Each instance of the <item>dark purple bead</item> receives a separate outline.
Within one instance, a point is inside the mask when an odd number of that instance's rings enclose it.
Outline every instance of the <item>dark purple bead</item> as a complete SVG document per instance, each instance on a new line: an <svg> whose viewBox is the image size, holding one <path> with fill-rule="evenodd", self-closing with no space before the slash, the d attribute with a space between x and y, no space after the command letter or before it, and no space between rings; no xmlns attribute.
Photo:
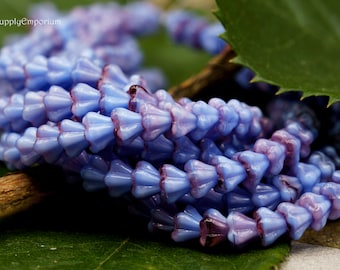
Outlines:
<svg viewBox="0 0 340 270"><path fill-rule="evenodd" d="M212 247L222 242L226 241L229 229L227 218L223 216L220 212L216 210L211 208L204 212L203 218L200 222L200 242L202 246L207 247Z"/></svg>

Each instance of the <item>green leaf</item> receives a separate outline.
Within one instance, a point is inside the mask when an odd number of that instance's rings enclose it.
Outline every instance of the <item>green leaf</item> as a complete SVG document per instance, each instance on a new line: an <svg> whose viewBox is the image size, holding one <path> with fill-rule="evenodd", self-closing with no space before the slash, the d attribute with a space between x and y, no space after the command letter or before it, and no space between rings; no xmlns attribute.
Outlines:
<svg viewBox="0 0 340 270"><path fill-rule="evenodd" d="M315 0L306 1L302 0L279 0L275 1L259 0L216 0L219 9L216 14L225 27L226 31L224 37L230 44L237 54L235 62L248 67L256 73L255 81L264 81L279 86L281 92L292 90L303 91L303 96L318 95L328 95L330 104L340 100L340 77L338 73L340 69L340 2L336 0L323 1Z"/></svg>
<svg viewBox="0 0 340 270"><path fill-rule="evenodd" d="M146 220L129 215L127 209L127 202L120 200L113 200L102 194L88 194L73 190L63 196L40 205L32 210L4 222L0 225L0 269L10 270L45 269L117 269L179 269L225 269L260 270L271 269L279 264L288 253L289 249L287 242L281 242L269 248L258 249L254 248L242 251L234 250L228 246L224 246L214 249L202 249L197 241L182 244L173 242L168 234L152 234L146 231L147 224Z"/></svg>

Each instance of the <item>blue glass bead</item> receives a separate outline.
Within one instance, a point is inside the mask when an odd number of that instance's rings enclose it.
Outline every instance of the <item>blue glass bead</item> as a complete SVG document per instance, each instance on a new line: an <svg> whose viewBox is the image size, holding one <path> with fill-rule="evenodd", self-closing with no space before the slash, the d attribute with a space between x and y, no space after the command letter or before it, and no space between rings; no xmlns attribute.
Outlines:
<svg viewBox="0 0 340 270"><path fill-rule="evenodd" d="M98 86L101 90L102 85L106 84L111 85L115 88L121 89L124 93L130 89L126 89L123 87L125 87L129 84L129 80L128 79L119 66L112 64L108 64L110 65L105 65L102 69L102 73L100 79L98 83Z"/></svg>
<svg viewBox="0 0 340 270"><path fill-rule="evenodd" d="M223 201L227 210L228 213L235 212L239 212L244 214L248 214L252 212L253 211L255 207L251 199L251 192L250 194L247 190L240 188L236 188L232 191L224 194L223 197Z"/></svg>
<svg viewBox="0 0 340 270"><path fill-rule="evenodd" d="M258 139L255 143L253 147L253 151L255 152L264 154L268 159L270 163L267 174L268 173L271 175L276 175L280 173L283 168L285 157L285 147L281 144L277 142L266 139Z"/></svg>
<svg viewBox="0 0 340 270"><path fill-rule="evenodd" d="M332 182L334 182L340 184L340 170L335 170L332 175Z"/></svg>
<svg viewBox="0 0 340 270"><path fill-rule="evenodd" d="M69 92L62 88L58 86L51 86L49 90L46 94L43 99L43 102L45 106L48 119L54 122L58 122L66 118L70 118L72 116L72 112L71 110L72 106L72 102L73 102Z"/></svg>
<svg viewBox="0 0 340 270"><path fill-rule="evenodd" d="M187 193L190 192L190 183L186 173L173 165L169 164L164 164L161 168L160 172L161 176L160 185L162 196L166 199L167 203L171 203L175 202Z"/></svg>
<svg viewBox="0 0 340 270"><path fill-rule="evenodd" d="M243 103L235 99L232 99L227 102L227 105L232 107L238 114L239 116L239 120L238 124L235 129L235 133L237 137L241 139L246 137L250 128L250 127L252 120L252 113L248 107Z"/></svg>
<svg viewBox="0 0 340 270"><path fill-rule="evenodd" d="M136 168L132 173L132 191L131 191L134 197L139 198L143 198L156 194L161 191L160 190L160 175L158 171L149 163L145 161L139 161L136 166Z"/></svg>
<svg viewBox="0 0 340 270"><path fill-rule="evenodd" d="M122 142L131 141L142 134L143 130L142 120L142 116L138 113L136 113L127 109L121 108L117 108L112 111L111 117L115 127L115 134L117 138L118 139Z"/></svg>
<svg viewBox="0 0 340 270"><path fill-rule="evenodd" d="M198 159L200 154L200 150L186 135L175 140L174 141L175 148L174 149L173 156L172 158L175 164L183 164L190 160L191 159Z"/></svg>
<svg viewBox="0 0 340 270"><path fill-rule="evenodd" d="M123 142L119 142L119 141L114 145L115 149L115 153L119 156L126 157L139 157L140 153L142 153L145 147L145 143L143 139L141 137L137 137L131 141Z"/></svg>
<svg viewBox="0 0 340 270"><path fill-rule="evenodd" d="M303 191L306 192L310 192L316 183L320 182L321 175L321 171L315 166L311 164L307 164L305 163L299 162L296 167L295 170L295 174L297 178L298 178L303 187Z"/></svg>
<svg viewBox="0 0 340 270"><path fill-rule="evenodd" d="M247 151L238 152L233 155L232 159L238 162L240 162L246 171L247 175L247 177L242 183L242 185L248 189L250 191L254 190L257 185L259 184L265 173L269 167L269 160L264 154L252 152L253 151L245 150Z"/></svg>
<svg viewBox="0 0 340 270"><path fill-rule="evenodd" d="M118 159L114 159L116 160L111 161L110 168L104 179L104 181L108 189L110 196L115 197L119 197L129 192L132 186L132 178L131 180L132 169L129 165Z"/></svg>
<svg viewBox="0 0 340 270"><path fill-rule="evenodd" d="M187 24L191 21L189 20L193 20L195 16L193 14L186 11L180 10L173 10L175 11L168 12L164 22L167 31L170 36L170 38L176 42L177 43L182 43L184 38L183 35L184 33L183 28L187 27Z"/></svg>
<svg viewBox="0 0 340 270"><path fill-rule="evenodd" d="M322 148L321 151L327 155L334 163L335 165L335 167L338 171L340 168L340 156L339 156L335 147L330 146L326 146Z"/></svg>
<svg viewBox="0 0 340 270"><path fill-rule="evenodd" d="M171 235L172 239L176 242L181 242L186 241L200 237L200 222L202 218L202 217L197 210L193 207L189 205L188 205L183 212L178 213L174 218L174 229Z"/></svg>
<svg viewBox="0 0 340 270"><path fill-rule="evenodd" d="M196 128L192 131L190 133L190 137L195 140L197 141L203 138L210 129L216 124L219 119L218 111L213 107L202 101L198 101L192 104L194 105L191 108L191 112L196 116L197 120L197 124Z"/></svg>
<svg viewBox="0 0 340 270"><path fill-rule="evenodd" d="M300 155L301 143L299 139L292 135L288 132L284 130L279 130L274 132L271 138L272 141L275 141L285 146L286 150L286 155L285 162L284 162L287 167L295 167L298 162L300 158Z"/></svg>
<svg viewBox="0 0 340 270"><path fill-rule="evenodd" d="M328 198L329 201L330 199L331 205L331 209L330 213L328 217L329 220L335 220L339 218L340 218L340 184L336 183L329 182L327 183L320 183L316 185L313 189L313 193L319 194L324 196Z"/></svg>
<svg viewBox="0 0 340 270"><path fill-rule="evenodd" d="M175 102L172 96L166 90L160 89L155 92L154 95L157 99L158 104L157 105L158 108L165 110L169 110L171 106L172 106L176 103Z"/></svg>
<svg viewBox="0 0 340 270"><path fill-rule="evenodd" d="M209 190L207 194L201 198L195 200L194 202L190 203L192 205L200 212L202 213L211 208L213 208L219 211L225 211L225 205L223 201L223 194L217 192L212 189L210 190Z"/></svg>
<svg viewBox="0 0 340 270"><path fill-rule="evenodd" d="M286 130L291 134L295 136L299 139L301 143L301 147L300 152L302 158L303 158L307 157L310 153L310 146L314 139L314 135L311 131L304 128L297 122L292 122L287 125L286 124L285 130Z"/></svg>
<svg viewBox="0 0 340 270"><path fill-rule="evenodd" d="M228 228L228 239L233 245L238 246L242 246L249 243L254 240L258 238L258 234L256 221L255 220L248 217L241 213L237 212L231 212L228 216L226 221Z"/></svg>
<svg viewBox="0 0 340 270"><path fill-rule="evenodd" d="M161 13L159 9L154 5L150 3L146 2L134 2L125 6L124 11L126 18L124 26L126 27L128 32L137 35L148 35L154 33L158 29Z"/></svg>
<svg viewBox="0 0 340 270"><path fill-rule="evenodd" d="M154 96L146 90L143 86L139 85L133 85L129 88L128 92L130 96L129 109L130 110L135 112L139 112L142 104L149 104L153 105L157 107L158 102L155 96Z"/></svg>
<svg viewBox="0 0 340 270"><path fill-rule="evenodd" d="M8 65L5 71L6 73L6 79L10 81L11 85L16 89L21 89L25 87L25 72L23 66L19 64L11 64L9 65Z"/></svg>
<svg viewBox="0 0 340 270"><path fill-rule="evenodd" d="M3 130L8 130L10 127L9 119L7 118L3 112L3 110L7 105L9 101L9 97L4 97L0 96L0 131Z"/></svg>
<svg viewBox="0 0 340 270"><path fill-rule="evenodd" d="M215 23L204 27L201 32L199 36L199 43L203 50L213 55L215 55L221 52L226 46L226 42L221 38L218 36L221 34L225 31L224 28L221 23Z"/></svg>
<svg viewBox="0 0 340 270"><path fill-rule="evenodd" d="M211 208L204 212L203 217L200 223L200 236L201 234L200 241L201 245L205 247L211 247L215 246L220 243L226 241L229 228L227 218L223 216L220 212L215 209Z"/></svg>
<svg viewBox="0 0 340 270"><path fill-rule="evenodd" d="M20 160L20 153L17 147L16 148L16 143L20 136L18 133L7 133L4 137L5 141L1 140L1 144L5 146L4 147L2 155L3 160L13 168L19 169L23 168L23 167Z"/></svg>
<svg viewBox="0 0 340 270"><path fill-rule="evenodd" d="M60 86L64 88L68 88L72 86L73 81L72 80L72 75L73 63L71 62L67 59L62 57L53 56L49 58L48 57L47 64L48 71L47 76L47 80L50 85L56 85Z"/></svg>
<svg viewBox="0 0 340 270"><path fill-rule="evenodd" d="M311 225L312 221L312 214L305 208L295 204L287 202L283 202L278 205L278 206L276 211L285 217L289 230L289 235L292 240L299 240L307 228Z"/></svg>
<svg viewBox="0 0 340 270"><path fill-rule="evenodd" d="M20 94L13 94L9 99L7 105L2 109L5 118L7 118L10 123L10 126L13 131L17 131L20 132L25 129L28 125L28 122L22 119L22 114L24 106L24 96Z"/></svg>
<svg viewBox="0 0 340 270"><path fill-rule="evenodd" d="M313 151L309 157L308 156L307 162L316 166L320 170L321 174L321 181L327 181L331 180L331 177L333 173L335 170L335 165L330 158L320 151Z"/></svg>
<svg viewBox="0 0 340 270"><path fill-rule="evenodd" d="M245 151L247 148L245 143L241 143L237 138L235 135L231 135L223 138L223 139L219 145L219 146L222 152L223 150L223 155L231 159L237 152Z"/></svg>
<svg viewBox="0 0 340 270"><path fill-rule="evenodd" d="M72 89L70 93L72 98L72 111L73 115L74 115L80 119L88 112L94 112L99 111L99 103L101 96L100 92L96 89L84 83L79 83Z"/></svg>
<svg viewBox="0 0 340 270"><path fill-rule="evenodd" d="M72 71L72 79L74 84L80 83L84 83L94 87L97 86L98 80L100 79L102 70L88 58L83 57L78 59L77 60L74 67Z"/></svg>
<svg viewBox="0 0 340 270"><path fill-rule="evenodd" d="M159 208L157 208L151 210L151 219L148 224L148 228L150 232L153 232L159 230L169 232L173 231L174 227L174 220L173 216L163 209Z"/></svg>
<svg viewBox="0 0 340 270"><path fill-rule="evenodd" d="M233 107L226 104L222 99L217 98L213 98L209 100L208 104L218 110L219 117L219 121L216 124L216 125L209 134L209 137L214 137L214 134L217 130L217 133L221 136L226 136L228 135L235 129L239 122L239 116L237 112Z"/></svg>
<svg viewBox="0 0 340 270"><path fill-rule="evenodd" d="M297 177L280 174L281 175L274 176L271 180L273 185L279 190L281 198L282 201L287 202L295 202L300 196L303 190L303 188Z"/></svg>
<svg viewBox="0 0 340 270"><path fill-rule="evenodd" d="M73 120L64 119L66 120L61 121L59 125L60 134L58 139L60 144L63 148L64 149L66 154L70 157L74 157L78 156L81 152L89 146L89 142L85 139L85 127L81 123L72 121Z"/></svg>
<svg viewBox="0 0 340 270"><path fill-rule="evenodd" d="M266 207L270 209L275 209L276 207L280 202L280 194L278 190L273 186L260 183L256 187L252 196L252 200L253 202L256 207Z"/></svg>
<svg viewBox="0 0 340 270"><path fill-rule="evenodd" d="M272 211L267 208L263 207L261 207L255 212L254 216L257 223L257 226L262 243L263 246L267 246L272 244L273 243L282 235L288 230L286 222L284 218L281 214Z"/></svg>
<svg viewBox="0 0 340 270"><path fill-rule="evenodd" d="M80 174L83 179L84 179L83 186L85 190L90 192L100 190L106 187L105 184L104 179L109 169L107 162L103 160L100 156L94 155L90 155L89 157L88 164L87 164L80 170Z"/></svg>
<svg viewBox="0 0 340 270"><path fill-rule="evenodd" d="M259 108L254 106L250 106L249 108L252 114L252 120L249 128L248 135L248 140L255 138L257 138L261 135L263 135L262 124L263 117L262 112Z"/></svg>
<svg viewBox="0 0 340 270"><path fill-rule="evenodd" d="M330 202L325 196L316 194L311 192L307 192L303 194L302 194L300 198L296 201L296 204L305 208L312 214L312 221L311 225L310 225L313 230L318 231L322 229L325 225L331 209L331 204Z"/></svg>
<svg viewBox="0 0 340 270"><path fill-rule="evenodd" d="M151 162L155 164L161 163L163 161L171 159L172 155L174 151L174 144L171 140L167 139L164 135L160 135L155 139L151 141L145 141L144 144L144 150L141 155L142 159Z"/></svg>
<svg viewBox="0 0 340 270"><path fill-rule="evenodd" d="M223 154L221 151L213 141L209 139L205 138L206 139L202 139L200 143L201 150L201 154L200 156L202 161L208 163L210 163L211 159L216 156L222 156Z"/></svg>
<svg viewBox="0 0 340 270"><path fill-rule="evenodd" d="M45 160L49 163L53 163L58 160L58 159L63 151L63 147L59 144L58 139L59 135L59 131L58 127L53 125L46 124L41 126L37 129L36 140L34 147L34 151L35 151L39 154L44 157Z"/></svg>
<svg viewBox="0 0 340 270"><path fill-rule="evenodd" d="M87 141L88 141L90 145L90 149L93 153L97 153L105 148L115 140L114 131L115 127L110 117L104 116L98 113L92 112L88 112L83 118L82 123L85 128L85 137Z"/></svg>
<svg viewBox="0 0 340 270"><path fill-rule="evenodd" d="M107 84L102 84L100 88L101 97L100 102L100 108L102 113L107 116L110 116L113 109L118 108L128 108L128 106L130 98L128 94L121 89L111 84L105 83Z"/></svg>
<svg viewBox="0 0 340 270"><path fill-rule="evenodd" d="M172 121L171 114L167 111L162 110L150 104L143 104L140 108L140 114L142 115L142 119L143 131L142 138L145 140L153 140L170 129Z"/></svg>
<svg viewBox="0 0 340 270"><path fill-rule="evenodd" d="M144 68L139 70L138 69L138 73L145 82L144 83L146 87L151 93L155 93L157 90L165 88L167 85L167 80L164 74L161 69L157 68ZM161 107L159 106L159 108L163 108Z"/></svg>
<svg viewBox="0 0 340 270"><path fill-rule="evenodd" d="M17 140L16 145L20 153L21 160L22 162L25 166L29 166L33 164L39 160L40 159L40 155L34 151L34 145L36 140L37 128L35 127L28 127L24 132L22 136Z"/></svg>
<svg viewBox="0 0 340 270"><path fill-rule="evenodd" d="M48 70L47 67L47 60L44 56L39 55L35 57L30 62L25 65L26 82L25 83L27 88L30 89L37 91L38 90L44 90L48 86L47 77Z"/></svg>
<svg viewBox="0 0 340 270"><path fill-rule="evenodd" d="M189 111L185 109L179 105L175 105L170 108L170 112L172 117L172 121L171 134L174 138L178 138L186 135L190 132L196 128L197 123L197 119L195 115Z"/></svg>
<svg viewBox="0 0 340 270"><path fill-rule="evenodd" d="M218 175L218 183L215 189L217 192L224 193L229 192L235 189L240 183L246 179L247 175L245 170L243 166L239 163L223 156L215 156L210 160L210 164L215 166L216 171Z"/></svg>
<svg viewBox="0 0 340 270"><path fill-rule="evenodd" d="M191 195L195 198L201 198L207 194L211 188L217 185L218 180L218 176L214 166L209 165L202 162L198 160L189 160L184 166L184 168L187 173L188 177L190 181L191 191L190 190Z"/></svg>
<svg viewBox="0 0 340 270"><path fill-rule="evenodd" d="M30 91L25 94L24 101L24 107L22 113L22 118L27 121L31 123L32 125L37 127L47 122L47 112L43 101L44 97L46 94L46 92L39 91L37 92Z"/></svg>

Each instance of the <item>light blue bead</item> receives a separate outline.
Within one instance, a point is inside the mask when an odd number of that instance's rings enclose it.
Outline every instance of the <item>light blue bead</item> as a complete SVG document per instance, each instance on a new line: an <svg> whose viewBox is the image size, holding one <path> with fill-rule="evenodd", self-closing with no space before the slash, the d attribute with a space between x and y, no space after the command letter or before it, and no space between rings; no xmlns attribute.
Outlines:
<svg viewBox="0 0 340 270"><path fill-rule="evenodd" d="M200 237L200 222L202 219L202 217L197 210L193 207L189 205L188 205L183 212L178 213L175 217L174 220L174 229L171 235L172 239L177 242L181 242L186 241Z"/></svg>
<svg viewBox="0 0 340 270"><path fill-rule="evenodd" d="M160 179L160 175L158 171L149 163L145 161L139 161L136 166L136 168L132 173L132 193L134 197L139 198L143 198L156 194L160 192L160 185L159 187Z"/></svg>
<svg viewBox="0 0 340 270"><path fill-rule="evenodd" d="M273 186L265 184L259 183L256 187L252 196L252 200L253 202L256 207L266 207L270 209L275 209L276 207L279 203L281 198L280 199L280 194L278 190Z"/></svg>
<svg viewBox="0 0 340 270"><path fill-rule="evenodd" d="M214 165L216 169L218 176L219 181L217 187L214 189L217 191L223 193L229 192L235 189L241 182L245 180L247 176L246 172L244 168L240 163L223 156L216 156L211 159L210 164Z"/></svg>
<svg viewBox="0 0 340 270"><path fill-rule="evenodd" d="M58 122L66 118L70 118L72 115L71 106L72 108L72 100L69 92L62 88L58 86L52 86L46 94L43 99L43 102L45 106L46 112L48 119L54 122Z"/></svg>
<svg viewBox="0 0 340 270"><path fill-rule="evenodd" d="M312 164L319 168L319 169L321 173L321 181L330 181L332 175L335 170L335 165L333 161L327 156L323 152L319 151L314 151L316 152L311 153L307 160L309 164Z"/></svg>
<svg viewBox="0 0 340 270"><path fill-rule="evenodd" d="M242 185L248 189L249 191L253 191L255 188L260 182L269 167L269 161L267 157L263 154L254 152L249 150L245 150L247 151L238 152L233 155L232 159L238 162L243 166L247 173L247 177L242 183Z"/></svg>
<svg viewBox="0 0 340 270"><path fill-rule="evenodd" d="M98 82L99 78L100 80L102 70L88 58L83 57L78 59L77 60L74 68L72 71L72 79L74 84L80 83L84 83L88 84L93 87L97 86Z"/></svg>
<svg viewBox="0 0 340 270"><path fill-rule="evenodd" d="M100 92L96 89L84 83L79 83L71 90L72 104L72 111L73 115L74 115L80 119L88 112L96 112L100 110L99 105L99 103L101 96Z"/></svg>
<svg viewBox="0 0 340 270"><path fill-rule="evenodd" d="M215 23L205 27L202 31L199 36L199 42L201 47L207 52L213 55L215 55L219 53L225 48L227 44L226 43L220 36L225 31L224 28L221 23Z"/></svg>
<svg viewBox="0 0 340 270"><path fill-rule="evenodd" d="M142 116L142 123L144 131L143 130L142 138L147 141L151 141L155 139L159 136L164 133L170 129L172 123L172 119L170 114L168 111L162 110L150 104L143 104L140 108L140 113Z"/></svg>
<svg viewBox="0 0 340 270"><path fill-rule="evenodd" d="M218 180L218 176L214 166L209 165L202 162L198 160L190 160L184 165L184 169L187 173L190 181L191 189L190 194L195 198L201 198L207 194L209 190L216 186Z"/></svg>
<svg viewBox="0 0 340 270"><path fill-rule="evenodd" d="M331 182L326 182L328 183L320 183L316 185L313 189L313 193L318 193L316 194L324 195L331 203L331 209L330 213L328 217L329 220L337 220L340 216L340 184Z"/></svg>
<svg viewBox="0 0 340 270"><path fill-rule="evenodd" d="M40 159L40 155L36 152L34 150L34 146L36 138L37 131L37 127L28 127L24 132L22 136L17 140L16 146L18 149L20 153L21 162L26 166L29 166L35 163Z"/></svg>
<svg viewBox="0 0 340 270"><path fill-rule="evenodd" d="M255 219L257 222L257 224L262 243L263 246L267 246L272 244L273 243L282 235L288 230L286 222L284 218L280 213L274 212L269 209L265 207L260 207L255 213Z"/></svg>
<svg viewBox="0 0 340 270"><path fill-rule="evenodd" d="M189 111L178 105L175 105L170 108L170 112L173 119L172 121L171 134L174 138L178 138L186 135L197 127L197 119L195 115Z"/></svg>
<svg viewBox="0 0 340 270"><path fill-rule="evenodd" d="M35 57L34 56L33 60L25 65L26 79L26 87L34 91L43 90L49 85L47 81L47 75L48 71L47 66L47 60L44 56L39 55Z"/></svg>
<svg viewBox="0 0 340 270"><path fill-rule="evenodd" d="M247 136L248 131L249 131L252 119L252 113L248 107L248 106L241 102L235 99L232 99L227 102L227 105L231 107L237 112L239 116L239 120L238 124L234 130L236 135L241 139Z"/></svg>
<svg viewBox="0 0 340 270"><path fill-rule="evenodd" d="M24 101L25 106L24 107L22 114L22 118L25 120L30 122L33 126L37 127L47 122L47 114L46 109L44 105L43 99L46 94L47 93L42 91L36 92L30 91L25 94Z"/></svg>
<svg viewBox="0 0 340 270"><path fill-rule="evenodd" d="M47 77L48 83L51 85L57 85L62 87L67 88L71 87L73 83L72 79L72 75L73 63L68 60L68 59L61 57L51 56L53 57L48 58L47 62L47 66L48 70Z"/></svg>
<svg viewBox="0 0 340 270"><path fill-rule="evenodd" d="M129 101L130 99L129 95L120 88L111 84L105 83L107 84L102 84L100 88L101 97L100 102L100 109L104 115L109 116L111 115L113 109L118 108L128 108Z"/></svg>
<svg viewBox="0 0 340 270"><path fill-rule="evenodd" d="M114 131L115 127L110 117L105 116L98 113L93 112L89 112L83 117L82 123L85 128L85 137L90 145L90 149L93 153L97 153L105 148L111 143L115 140Z"/></svg>
<svg viewBox="0 0 340 270"><path fill-rule="evenodd" d="M312 215L308 210L303 207L288 202L284 202L279 204L276 211L285 217L285 219L288 225L289 231L289 235L292 240L299 240L307 228L311 225L312 221Z"/></svg>
<svg viewBox="0 0 340 270"><path fill-rule="evenodd" d="M34 146L34 150L38 153L43 156L45 160L49 163L53 163L57 161L63 151L63 147L59 144L58 140L59 134L59 130L57 126L55 126L46 124L41 126L37 129L37 135L36 142Z"/></svg>
<svg viewBox="0 0 340 270"><path fill-rule="evenodd" d="M10 126L13 131L21 132L22 131L28 126L28 122L23 119L22 118L22 114L24 106L24 96L21 94L13 94L9 99L6 106L2 109L5 118L7 118L10 123Z"/></svg>
<svg viewBox="0 0 340 270"><path fill-rule="evenodd" d="M128 89L125 89L129 83L128 79L119 66L113 64L109 64L109 65L104 66L102 70L101 78L98 84L99 88L106 84L110 85L115 88L121 89L124 92L128 91Z"/></svg>
<svg viewBox="0 0 340 270"><path fill-rule="evenodd" d="M117 138L118 139L122 142L126 142L134 140L136 138L142 134L143 130L142 120L142 116L138 113L136 113L127 109L121 108L117 108L112 111L111 117L115 127L115 134Z"/></svg>
<svg viewBox="0 0 340 270"><path fill-rule="evenodd" d="M129 192L132 186L132 181L131 177L132 169L129 165L120 160L116 159L111 162L109 171L106 175L104 179L105 183L108 188L108 189L110 196L115 197L119 197Z"/></svg>
<svg viewBox="0 0 340 270"><path fill-rule="evenodd" d="M311 164L307 164L305 163L299 162L295 168L295 172L296 176L302 185L303 186L303 190L304 192L308 192L312 190L312 189L315 185L316 184L320 182L321 175L321 171L315 166Z"/></svg>
<svg viewBox="0 0 340 270"><path fill-rule="evenodd" d="M169 204L175 202L183 196L190 191L190 183L186 173L173 165L169 164L164 164L161 168L161 178L160 185L161 191L163 196Z"/></svg>
<svg viewBox="0 0 340 270"><path fill-rule="evenodd" d="M258 233L256 221L241 213L237 212L231 212L228 216L226 221L228 229L228 234L227 232L228 239L233 245L241 247L245 245L258 238Z"/></svg>
<svg viewBox="0 0 340 270"><path fill-rule="evenodd" d="M68 157L74 157L78 156L81 152L89 146L89 142L85 139L85 128L81 123L72 121L73 120L64 119L66 120L61 121L59 125L60 134L59 137L59 142L61 146L62 146L66 153Z"/></svg>

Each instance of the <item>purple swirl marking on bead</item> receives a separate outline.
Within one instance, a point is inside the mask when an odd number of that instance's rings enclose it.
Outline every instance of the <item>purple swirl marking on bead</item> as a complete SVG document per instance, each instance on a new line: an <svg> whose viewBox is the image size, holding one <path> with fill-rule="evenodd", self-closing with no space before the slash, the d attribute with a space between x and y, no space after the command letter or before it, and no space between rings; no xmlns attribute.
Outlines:
<svg viewBox="0 0 340 270"><path fill-rule="evenodd" d="M313 189L313 193L319 194L324 196L328 198L330 200L331 204L331 209L330 213L328 217L329 220L335 220L339 218L340 218L340 184L336 183L329 182L327 183L320 183L316 185Z"/></svg>
<svg viewBox="0 0 340 270"><path fill-rule="evenodd" d="M295 202L300 196L302 194L303 188L302 184L300 182L297 177L280 174L281 175L274 176L271 180L272 184L279 190L281 198L282 201L287 202Z"/></svg>

